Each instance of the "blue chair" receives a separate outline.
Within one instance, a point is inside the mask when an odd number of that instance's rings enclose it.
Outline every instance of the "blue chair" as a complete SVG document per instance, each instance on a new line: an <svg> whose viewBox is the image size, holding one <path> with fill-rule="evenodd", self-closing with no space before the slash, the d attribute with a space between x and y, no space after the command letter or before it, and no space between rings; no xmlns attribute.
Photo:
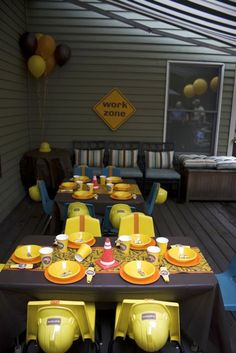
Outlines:
<svg viewBox="0 0 236 353"><path fill-rule="evenodd" d="M37 183L39 188L42 201L42 204L44 212L51 217L52 217L54 202L55 201L49 198L51 197L49 197L45 182L44 180L38 180Z"/></svg>
<svg viewBox="0 0 236 353"><path fill-rule="evenodd" d="M113 227L110 221L110 214L112 207L112 205L107 205L109 206L106 206L104 218L102 224L102 234L113 236L116 236L118 233L118 229ZM135 212L136 210L137 209L133 206L130 206L132 212Z"/></svg>
<svg viewBox="0 0 236 353"><path fill-rule="evenodd" d="M94 172L92 168L87 166L84 166L74 165L73 170L73 175L80 175L80 176L84 175L90 178L91 179L93 178Z"/></svg>
<svg viewBox="0 0 236 353"><path fill-rule="evenodd" d="M149 215L151 215L153 211L156 200L158 193L158 192L160 188L160 183L155 183L157 182L153 183L152 187L147 198L145 202L146 212Z"/></svg>
<svg viewBox="0 0 236 353"><path fill-rule="evenodd" d="M228 267L225 271L219 274L215 274L218 281L220 288L223 300L225 310L230 311L236 311L236 254L235 254Z"/></svg>
<svg viewBox="0 0 236 353"><path fill-rule="evenodd" d="M101 174L101 175L105 175L106 177L113 176L121 176L120 168L115 167L111 166L106 166L108 167L103 168Z"/></svg>

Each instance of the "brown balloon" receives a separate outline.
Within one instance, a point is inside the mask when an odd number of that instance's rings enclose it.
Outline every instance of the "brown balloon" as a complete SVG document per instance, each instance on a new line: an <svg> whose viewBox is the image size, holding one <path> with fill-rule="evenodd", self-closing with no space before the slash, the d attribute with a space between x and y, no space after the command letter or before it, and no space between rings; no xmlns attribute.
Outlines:
<svg viewBox="0 0 236 353"><path fill-rule="evenodd" d="M56 48L56 43L53 37L49 35L42 35L38 40L38 44L36 52L37 54L42 56L45 60L46 59L51 56L54 52Z"/></svg>
<svg viewBox="0 0 236 353"><path fill-rule="evenodd" d="M55 57L56 61L59 66L63 66L70 58L71 54L71 50L68 45L63 44L61 44L57 46L55 52Z"/></svg>
<svg viewBox="0 0 236 353"><path fill-rule="evenodd" d="M34 33L29 32L25 32L20 36L19 43L23 56L27 59L32 56L35 52L37 47L37 40L34 34Z"/></svg>

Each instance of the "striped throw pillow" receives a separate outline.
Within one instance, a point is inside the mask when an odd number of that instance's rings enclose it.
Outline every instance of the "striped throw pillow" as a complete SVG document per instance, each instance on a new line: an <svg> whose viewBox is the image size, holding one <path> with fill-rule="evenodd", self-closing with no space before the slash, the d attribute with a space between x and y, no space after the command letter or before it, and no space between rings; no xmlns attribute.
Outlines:
<svg viewBox="0 0 236 353"><path fill-rule="evenodd" d="M125 167L132 168L136 168L137 166L138 150L136 149L134 150L109 150L109 165L113 165L113 166L125 168Z"/></svg>
<svg viewBox="0 0 236 353"><path fill-rule="evenodd" d="M103 161L104 153L104 149L93 150L89 150L75 149L75 164L78 165L86 165L90 167L103 167Z"/></svg>
<svg viewBox="0 0 236 353"><path fill-rule="evenodd" d="M162 151L158 152L154 151L145 151L146 167L149 168L154 169L152 168L167 169L173 168L173 163L174 151Z"/></svg>

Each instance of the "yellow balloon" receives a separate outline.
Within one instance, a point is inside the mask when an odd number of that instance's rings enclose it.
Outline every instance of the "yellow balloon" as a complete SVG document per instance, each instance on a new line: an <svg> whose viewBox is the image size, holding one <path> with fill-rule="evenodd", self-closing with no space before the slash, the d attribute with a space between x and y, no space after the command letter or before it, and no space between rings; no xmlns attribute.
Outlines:
<svg viewBox="0 0 236 353"><path fill-rule="evenodd" d="M32 186L28 189L30 198L35 201L41 201L41 196L40 191L38 185L33 185L35 186Z"/></svg>
<svg viewBox="0 0 236 353"><path fill-rule="evenodd" d="M205 80L201 78L197 79L193 82L193 84L194 90L197 95L201 95L205 93L207 91L208 85L206 81L207 80Z"/></svg>
<svg viewBox="0 0 236 353"><path fill-rule="evenodd" d="M220 77L216 76L210 81L210 87L212 90L212 91L216 92L218 88L219 84L219 78Z"/></svg>
<svg viewBox="0 0 236 353"><path fill-rule="evenodd" d="M159 204L163 204L167 199L168 194L167 190L164 189L160 187L159 191L158 192L157 198L156 199L156 203Z"/></svg>
<svg viewBox="0 0 236 353"><path fill-rule="evenodd" d="M41 77L45 71L46 67L46 65L45 61L41 56L37 55L34 55L30 57L27 64L28 66L28 68L32 75L37 78Z"/></svg>
<svg viewBox="0 0 236 353"><path fill-rule="evenodd" d="M185 86L183 90L184 95L188 98L190 98L194 97L195 93L194 88L192 84L189 84Z"/></svg>

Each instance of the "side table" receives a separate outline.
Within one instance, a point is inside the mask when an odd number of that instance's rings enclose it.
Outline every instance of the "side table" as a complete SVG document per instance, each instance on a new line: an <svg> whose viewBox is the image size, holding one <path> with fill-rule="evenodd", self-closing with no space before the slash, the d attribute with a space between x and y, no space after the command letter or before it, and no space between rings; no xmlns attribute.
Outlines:
<svg viewBox="0 0 236 353"><path fill-rule="evenodd" d="M37 179L43 179L45 182L48 189L50 196L54 195L63 179L72 176L72 162L70 152L69 150L58 148L52 148L51 152L41 152L37 149L26 152L23 156L20 161L20 172L22 181L24 186L27 191L30 186L35 184Z"/></svg>

